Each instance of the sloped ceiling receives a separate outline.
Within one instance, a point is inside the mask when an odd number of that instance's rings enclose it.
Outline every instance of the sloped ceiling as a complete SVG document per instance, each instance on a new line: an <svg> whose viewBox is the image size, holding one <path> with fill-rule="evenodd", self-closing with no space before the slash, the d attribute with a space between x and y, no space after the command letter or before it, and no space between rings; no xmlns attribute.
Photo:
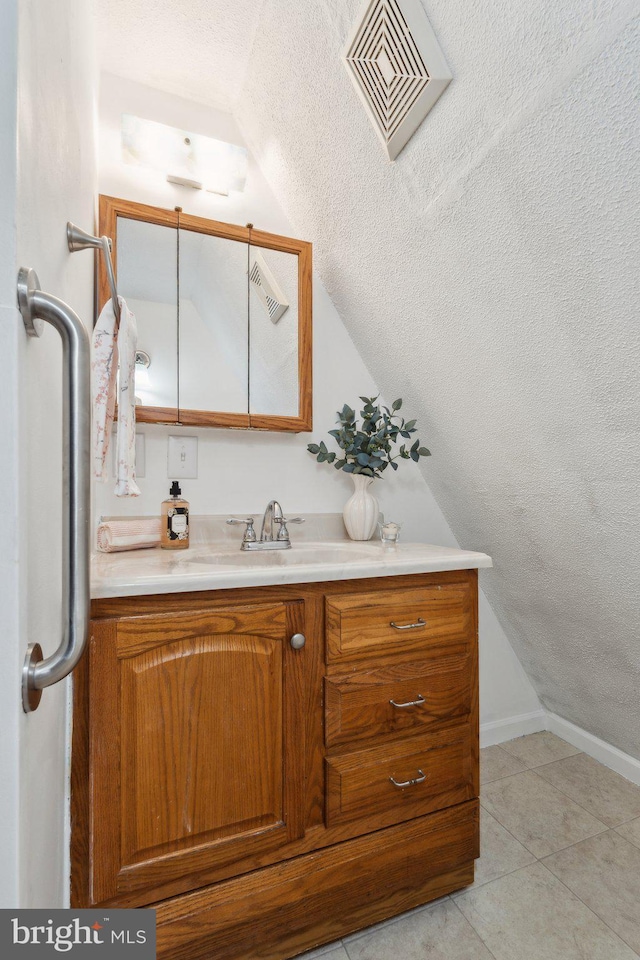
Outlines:
<svg viewBox="0 0 640 960"><path fill-rule="evenodd" d="M95 0L97 27L96 33L101 70L228 111L232 109L242 87L263 0Z"/></svg>
<svg viewBox="0 0 640 960"><path fill-rule="evenodd" d="M208 58L213 79L192 95L188 60L174 91L216 104L211 92L226 85L237 119L299 235L314 241L315 264L372 374L388 396L402 394L433 454L422 469L461 544L492 554L495 568L482 574L486 591L546 707L640 758L640 333L638 324L637 173L640 157L634 102L639 48L635 0L541 0L484 0L478 5L449 0L422 0L455 79L395 163L388 163L339 59L361 0L245 1L254 32L239 30L227 42L237 69L227 80L216 56ZM221 34L191 31L191 59L203 64L207 42L216 54ZM170 21L200 1L164 1ZM236 1L204 5L223 20ZM133 78L162 87L148 75Z"/></svg>
<svg viewBox="0 0 640 960"><path fill-rule="evenodd" d="M634 100L639 44L634 2L487 0L479 4L425 0L425 8L454 75L452 83L394 164L385 158L340 61L341 48L361 4L356 0L322 0L301 4L270 0L264 8L236 113L245 134L298 231L315 242L315 263L360 351L386 395L403 394L434 455L422 469L461 544L490 552L496 568L482 577L485 589L546 707L640 758L640 332L638 322L637 173L640 161Z"/></svg>

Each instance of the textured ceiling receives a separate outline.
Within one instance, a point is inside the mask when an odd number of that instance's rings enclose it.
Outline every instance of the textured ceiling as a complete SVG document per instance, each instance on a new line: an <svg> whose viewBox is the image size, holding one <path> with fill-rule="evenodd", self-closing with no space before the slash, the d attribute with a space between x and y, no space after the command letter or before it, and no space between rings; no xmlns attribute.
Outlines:
<svg viewBox="0 0 640 960"><path fill-rule="evenodd" d="M363 357L386 395L402 394L418 417L433 455L422 469L461 544L492 553L496 568L482 575L486 590L546 707L640 758L640 329L638 323L637 174L640 158L635 101L639 50L635 0L545 0L486 0L482 4L429 0L424 5L455 78L396 162L388 163L340 61L341 50L360 0L266 1L235 115L298 233L314 241L315 263Z"/></svg>
<svg viewBox="0 0 640 960"><path fill-rule="evenodd" d="M260 13L264 0L96 0L97 34L101 70L225 110L231 110L241 89Z"/></svg>

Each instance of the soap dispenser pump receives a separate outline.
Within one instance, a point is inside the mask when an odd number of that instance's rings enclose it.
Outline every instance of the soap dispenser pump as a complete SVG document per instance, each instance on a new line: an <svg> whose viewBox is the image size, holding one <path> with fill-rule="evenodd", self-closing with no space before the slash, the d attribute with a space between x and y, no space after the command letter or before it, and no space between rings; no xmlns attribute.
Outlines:
<svg viewBox="0 0 640 960"><path fill-rule="evenodd" d="M162 502L161 545L162 549L185 549L189 547L189 503L181 497L181 489L177 481L173 481L170 490L170 498Z"/></svg>

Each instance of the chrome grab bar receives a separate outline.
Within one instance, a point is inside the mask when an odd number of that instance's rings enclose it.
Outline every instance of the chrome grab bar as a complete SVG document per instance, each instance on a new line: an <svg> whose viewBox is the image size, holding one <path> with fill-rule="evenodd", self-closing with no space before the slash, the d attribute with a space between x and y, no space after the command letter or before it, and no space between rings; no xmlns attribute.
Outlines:
<svg viewBox="0 0 640 960"><path fill-rule="evenodd" d="M32 269L20 268L18 275L17 291L18 304L28 336L41 337L46 320L61 334L63 352L63 540L63 636L56 652L44 659L40 644L34 643L28 646L22 674L22 699L24 712L37 710L44 688L64 679L75 667L83 654L88 635L90 602L89 571L90 453L91 427L89 335L81 320L69 306L57 298L41 291L37 275Z"/></svg>

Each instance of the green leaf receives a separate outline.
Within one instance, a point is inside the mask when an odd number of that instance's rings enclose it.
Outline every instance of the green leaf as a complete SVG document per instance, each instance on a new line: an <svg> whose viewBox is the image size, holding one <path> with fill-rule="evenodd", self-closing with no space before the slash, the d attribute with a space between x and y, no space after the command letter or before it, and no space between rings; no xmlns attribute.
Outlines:
<svg viewBox="0 0 640 960"><path fill-rule="evenodd" d="M416 449L416 451L415 452L412 448L411 453L411 459L415 461L416 462L418 462L419 458L419 456Z"/></svg>
<svg viewBox="0 0 640 960"><path fill-rule="evenodd" d="M406 430L410 430L415 427L416 421L414 418L413 420L407 421L404 425L404 429Z"/></svg>
<svg viewBox="0 0 640 960"><path fill-rule="evenodd" d="M395 400L392 405L392 409L395 411L399 410L402 406L402 399L400 398L396 400Z"/></svg>
<svg viewBox="0 0 640 960"><path fill-rule="evenodd" d="M307 447L307 450L311 453L315 455L319 452L319 448L318 444L313 443L309 443Z"/></svg>
<svg viewBox="0 0 640 960"><path fill-rule="evenodd" d="M355 472L355 465L352 463L346 463L344 467L343 468L344 472L351 473Z"/></svg>
<svg viewBox="0 0 640 960"><path fill-rule="evenodd" d="M416 440L412 446L411 449L411 453L417 452L418 448L419 448L420 442L419 440Z"/></svg>
<svg viewBox="0 0 640 960"><path fill-rule="evenodd" d="M395 472L398 468L398 464L394 461L390 461L391 465Z"/></svg>
<svg viewBox="0 0 640 960"><path fill-rule="evenodd" d="M365 453L359 453L357 456L357 461L360 465L365 466L369 465L370 459L369 455Z"/></svg>
<svg viewBox="0 0 640 960"><path fill-rule="evenodd" d="M431 455L430 451L426 448L424 447L420 447L418 451L419 455L422 456L429 456Z"/></svg>

